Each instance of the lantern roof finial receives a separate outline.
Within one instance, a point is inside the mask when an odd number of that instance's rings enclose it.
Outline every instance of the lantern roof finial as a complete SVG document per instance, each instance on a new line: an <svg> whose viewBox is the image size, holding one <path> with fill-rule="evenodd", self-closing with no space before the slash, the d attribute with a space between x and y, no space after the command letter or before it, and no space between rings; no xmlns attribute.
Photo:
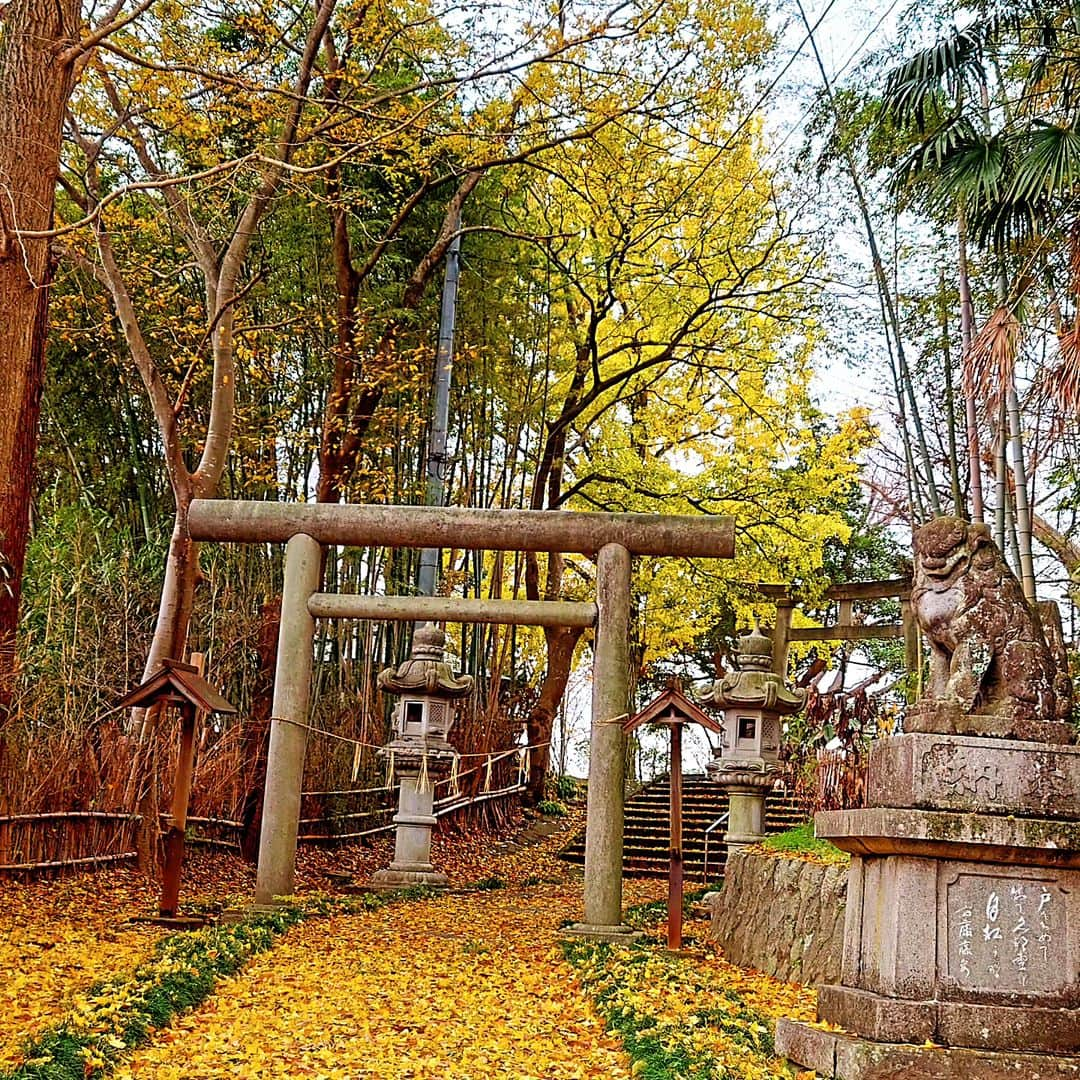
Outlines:
<svg viewBox="0 0 1080 1080"><path fill-rule="evenodd" d="M738 670L729 673L715 683L702 700L723 708L762 708L781 715L793 714L803 707L806 697L806 689L789 690L780 674L772 671L772 639L759 630L755 621L754 628L739 637L735 659Z"/></svg>
<svg viewBox="0 0 1080 1080"><path fill-rule="evenodd" d="M470 675L455 676L445 658L446 633L434 623L425 623L414 631L411 656L395 669L386 669L378 674L377 686L385 692L396 694L422 694L427 696L450 699L465 697L472 689L474 680Z"/></svg>

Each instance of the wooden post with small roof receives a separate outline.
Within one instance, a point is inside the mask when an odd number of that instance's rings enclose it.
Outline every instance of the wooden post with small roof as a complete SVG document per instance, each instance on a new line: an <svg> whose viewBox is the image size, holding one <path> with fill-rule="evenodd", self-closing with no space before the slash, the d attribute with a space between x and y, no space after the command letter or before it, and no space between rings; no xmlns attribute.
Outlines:
<svg viewBox="0 0 1080 1080"><path fill-rule="evenodd" d="M719 735L722 730L720 724L684 695L678 685L672 684L623 725L627 734L646 724L666 725L670 732L670 840L667 941L669 950L679 950L682 946L683 904L682 799L682 729L686 723L696 723Z"/></svg>
<svg viewBox="0 0 1080 1080"><path fill-rule="evenodd" d="M180 742L169 825L165 838L165 857L159 915L163 920L176 920L187 815L194 768L195 733L199 714L235 714L237 710L199 672L197 666L166 658L159 669L118 703L118 708L178 707L181 723Z"/></svg>

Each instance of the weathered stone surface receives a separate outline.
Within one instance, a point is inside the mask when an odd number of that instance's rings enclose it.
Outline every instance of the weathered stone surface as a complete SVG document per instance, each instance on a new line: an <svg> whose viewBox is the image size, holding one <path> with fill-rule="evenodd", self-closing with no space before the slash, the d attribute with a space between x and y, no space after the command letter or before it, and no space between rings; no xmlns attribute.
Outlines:
<svg viewBox="0 0 1080 1080"><path fill-rule="evenodd" d="M1080 867L1080 822L915 809L873 807L865 809L821 812L814 817L817 835L854 854L872 855L903 854L923 857L956 858L966 853L972 860L1061 867Z"/></svg>
<svg viewBox="0 0 1080 1080"><path fill-rule="evenodd" d="M855 858L849 876L841 985L914 1002L945 1001L1061 1008L1080 1006L1080 959L1076 929L1080 922L1080 875L1077 871L901 856ZM830 1014L823 1002L820 1011L822 1019L849 1027L842 1017Z"/></svg>
<svg viewBox="0 0 1080 1080"><path fill-rule="evenodd" d="M935 939L931 929L935 926L937 868L932 860L904 857L864 859L853 857L851 867L859 869L849 877L843 984L911 1000L932 998L935 984Z"/></svg>
<svg viewBox="0 0 1080 1080"><path fill-rule="evenodd" d="M934 1039L938 1024L937 1003L930 1001L910 1001L837 985L820 986L818 1009L819 1016L847 1031L882 1042L921 1042Z"/></svg>
<svg viewBox="0 0 1080 1080"><path fill-rule="evenodd" d="M904 807L1053 818L1080 818L1080 748L1072 746L1047 747L1033 742L907 733L878 741L871 748L868 765L867 796L871 806Z"/></svg>
<svg viewBox="0 0 1080 1080"><path fill-rule="evenodd" d="M991 1000L1002 1003L1029 1002L1059 1006L1080 1006L1080 959L1077 955L1077 925L1080 921L1076 890L1080 885L1080 874L1074 872L944 863L938 867L938 996L972 1001Z"/></svg>
<svg viewBox="0 0 1080 1080"><path fill-rule="evenodd" d="M1007 718L1006 731L985 732L967 728L972 734L1017 735L1016 724L1066 720L1071 710L1072 693L1067 674L1059 670L1037 617L1023 596L1022 588L993 543L987 525L942 516L915 531L913 538L914 566L911 606L931 649L928 698L955 706L957 723L965 724L972 713Z"/></svg>
<svg viewBox="0 0 1080 1080"><path fill-rule="evenodd" d="M822 1077L833 1078L835 1073L837 1034L812 1027L807 1024L778 1018L775 1033L775 1045L778 1054L803 1067L814 1071Z"/></svg>
<svg viewBox="0 0 1080 1080"><path fill-rule="evenodd" d="M711 913L710 939L720 945L729 961L787 980L810 984L833 982L839 978L845 914L846 867L839 865L824 866L794 859L766 857L739 850L728 857L724 887L710 899Z"/></svg>
<svg viewBox="0 0 1080 1080"><path fill-rule="evenodd" d="M934 1041L949 1045L983 1049L1006 1050L1016 1048L1039 1052L1073 1054L1080 1052L1080 1011L1073 1009L1053 1009L1028 1006L978 1005L969 1003L943 1002L938 1004L937 1034Z"/></svg>
<svg viewBox="0 0 1080 1080"><path fill-rule="evenodd" d="M911 733L929 733L943 735L967 735L976 737L1047 743L1058 745L1071 744L1076 740L1070 724L1060 721L1045 721L1035 720L1026 715L966 713L953 703L923 699L909 707L903 721L904 731Z"/></svg>
<svg viewBox="0 0 1080 1080"><path fill-rule="evenodd" d="M849 1033L884 1043L930 1041L940 1045L977 1049L1008 1050L1019 1048L1033 1052L1075 1054L1080 1050L1080 1014L1077 1010L1042 1008L1026 1005L978 1005L967 1002L911 1001L830 984L819 989L819 1017Z"/></svg>
<svg viewBox="0 0 1080 1080"><path fill-rule="evenodd" d="M580 938L591 941L615 944L630 944L642 937L642 933L622 924L609 925L603 924L576 923L563 929L562 933L567 937Z"/></svg>
<svg viewBox="0 0 1080 1080"><path fill-rule="evenodd" d="M815 1071L825 1080L1060 1080L1080 1076L1080 1056L1055 1056L1033 1053L1011 1053L872 1042L848 1034L828 1032L803 1024L782 1020L777 1023L776 1042L778 1052L790 1060Z"/></svg>

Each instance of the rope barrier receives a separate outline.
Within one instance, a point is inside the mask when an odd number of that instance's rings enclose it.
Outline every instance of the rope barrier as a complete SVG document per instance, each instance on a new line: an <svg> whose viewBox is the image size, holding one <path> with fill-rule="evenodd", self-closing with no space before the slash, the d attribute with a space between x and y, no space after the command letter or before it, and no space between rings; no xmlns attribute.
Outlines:
<svg viewBox="0 0 1080 1080"><path fill-rule="evenodd" d="M270 717L270 721L282 723L301 728L320 735L356 746L377 751L383 749L385 745L364 742L294 719L275 715ZM504 756L527 749L535 749L550 745L549 741L523 746L514 746L498 756ZM458 754L459 758L487 758L491 752L484 751ZM622 723L626 718L626 713L622 716L609 721L601 721L605 723Z"/></svg>
<svg viewBox="0 0 1080 1080"><path fill-rule="evenodd" d="M448 777L432 782L428 770L428 754L423 754L417 785L418 790L424 791L446 785L451 793L460 794L460 779L482 770L486 773L482 791L491 791L493 764L513 755L519 755L518 769L523 778L528 776L531 760L531 751L551 745L549 741L521 746L515 746L500 752L476 752L455 754ZM359 777L360 751L365 748L386 754L386 781L382 787L347 791L302 793L309 795L348 795L371 794L394 789L395 752L381 744L368 743L296 720L279 716L272 716L270 721L290 725L352 745L354 749L351 774L352 783ZM474 758L484 759L476 766L461 772L459 765L461 760ZM616 718L613 722L621 723L623 718Z"/></svg>

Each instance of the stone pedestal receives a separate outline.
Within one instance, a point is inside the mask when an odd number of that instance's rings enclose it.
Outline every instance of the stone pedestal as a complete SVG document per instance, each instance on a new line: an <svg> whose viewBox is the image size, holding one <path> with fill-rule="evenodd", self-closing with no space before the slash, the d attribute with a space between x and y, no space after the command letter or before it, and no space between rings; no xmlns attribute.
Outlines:
<svg viewBox="0 0 1080 1080"><path fill-rule="evenodd" d="M434 790L429 781L422 790L418 786L419 772L402 773L398 812L392 820L396 826L394 858L389 867L378 871L372 876L371 887L380 890L398 889L420 884L438 888L448 886L448 877L432 865L430 857L431 831L436 822L433 810Z"/></svg>
<svg viewBox="0 0 1080 1080"><path fill-rule="evenodd" d="M760 842L764 837L765 798L774 783L776 767L771 765L763 766L763 771L750 771L743 769L730 771L723 769L715 771L712 778L724 788L729 797L729 811L728 826L724 838L729 853Z"/></svg>
<svg viewBox="0 0 1080 1080"><path fill-rule="evenodd" d="M860 1080L881 1077L1030 1077L1080 1074L1080 751L1078 747L922 731L886 739L873 748L869 761L868 809L820 813L815 820L817 834L852 854L840 983L820 988L818 1019L845 1030L842 1036L805 1025L784 1023L777 1028L777 1051L827 1077Z"/></svg>

